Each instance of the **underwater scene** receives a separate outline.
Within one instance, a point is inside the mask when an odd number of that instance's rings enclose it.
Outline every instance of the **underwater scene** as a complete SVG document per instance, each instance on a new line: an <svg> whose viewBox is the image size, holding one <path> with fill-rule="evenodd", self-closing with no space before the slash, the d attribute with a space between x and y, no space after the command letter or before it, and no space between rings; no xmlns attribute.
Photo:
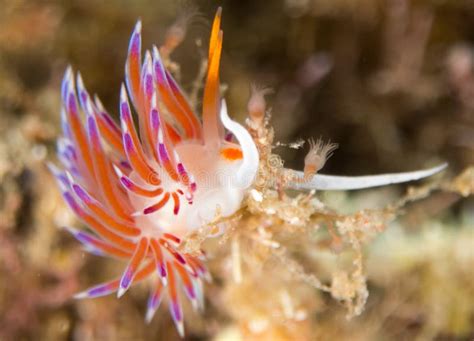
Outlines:
<svg viewBox="0 0 474 341"><path fill-rule="evenodd" d="M395 0L214 0L58 1L0 0L0 263L0 340L209 340L214 341L283 340L474 340L474 5L473 1Z"/></svg>

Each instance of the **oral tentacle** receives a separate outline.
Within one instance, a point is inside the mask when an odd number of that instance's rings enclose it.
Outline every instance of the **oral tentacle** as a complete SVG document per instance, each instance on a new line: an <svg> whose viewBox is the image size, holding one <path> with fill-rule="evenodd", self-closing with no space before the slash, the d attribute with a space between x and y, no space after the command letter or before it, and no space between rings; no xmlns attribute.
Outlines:
<svg viewBox="0 0 474 341"><path fill-rule="evenodd" d="M227 106L225 100L223 100L221 105L220 118L225 128L231 131L240 144L243 156L242 163L236 175L237 185L240 188L248 188L253 182L257 172L259 164L259 156L258 151L252 138L248 131L244 127L230 119L227 112Z"/></svg>

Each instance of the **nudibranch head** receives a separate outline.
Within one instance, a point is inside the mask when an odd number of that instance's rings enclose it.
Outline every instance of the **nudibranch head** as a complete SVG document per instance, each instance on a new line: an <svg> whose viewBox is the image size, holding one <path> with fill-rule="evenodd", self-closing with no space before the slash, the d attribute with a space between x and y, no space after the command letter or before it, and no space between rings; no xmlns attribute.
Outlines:
<svg viewBox="0 0 474 341"><path fill-rule="evenodd" d="M141 56L141 22L137 23L131 37L126 64L126 85L122 86L119 105L120 126L113 120L97 97L91 98L80 75L74 80L72 69L68 68L64 77L61 92L63 102L62 117L63 136L58 140L58 156L63 166L62 170L51 165L51 170L56 177L66 202L82 221L92 230L93 234L71 228L67 229L89 250L96 254L113 256L128 260L128 264L121 278L92 288L81 293L77 297L95 297L117 292L119 297L134 283L155 273L160 280L155 283L148 305L147 320L151 320L165 292L169 295L171 313L180 334L183 335L183 316L178 296L180 285L195 307L202 306L202 278L209 276L202 262L203 254L189 254L181 252L179 246L186 235L220 217L226 217L235 213L240 207L246 191L252 184L258 168L258 152L250 135L244 127L229 118L226 105L219 92L219 65L222 48L221 11L217 11L211 33L207 77L204 88L201 122L162 59L159 48L155 47ZM134 125L131 102L138 118L138 129Z"/></svg>

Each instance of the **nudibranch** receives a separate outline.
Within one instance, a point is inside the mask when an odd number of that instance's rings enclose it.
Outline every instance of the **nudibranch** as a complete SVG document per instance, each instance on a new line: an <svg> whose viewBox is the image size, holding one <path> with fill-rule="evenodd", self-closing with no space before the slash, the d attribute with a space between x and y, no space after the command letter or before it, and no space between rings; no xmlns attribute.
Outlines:
<svg viewBox="0 0 474 341"><path fill-rule="evenodd" d="M141 61L141 22L137 23L131 37L126 65L126 86L122 86L120 100L120 126L115 123L97 97L91 98L79 73L75 81L71 68L67 69L63 80L61 92L63 102L62 119L63 136L58 140L58 155L64 170L51 166L66 202L75 213L95 234L67 228L92 253L112 256L128 260L128 264L121 278L89 289L75 296L81 298L101 296L116 292L119 298L135 283L156 273L159 278L148 302L147 322L151 320L165 292L169 297L171 314L179 332L183 336L183 316L178 294L181 284L186 295L196 307L203 306L202 279L210 277L203 263L203 255L185 254L178 250L184 236L210 222L217 216L226 217L239 210L246 189L251 185L258 169L258 152L248 131L228 117L226 106L219 94L219 66L222 47L221 15L219 10L214 20L210 41L208 70L203 97L202 123L193 111L185 95L171 74L165 67L157 47L147 52ZM135 127L129 97L138 116L138 128ZM224 137L225 130L232 133L234 143Z"/></svg>
<svg viewBox="0 0 474 341"><path fill-rule="evenodd" d="M191 254L181 251L180 246L185 236L211 222L217 217L229 217L238 210L248 189L252 186L259 166L259 155L256 145L246 128L229 118L225 102L220 96L219 69L223 37L220 27L221 13L219 9L213 22L209 45L208 66L202 101L202 121L195 113L185 94L164 64L159 48L155 47L141 55L141 22L137 23L131 37L125 69L127 78L121 89L119 109L120 125L115 122L96 96L90 96L79 73L75 78L70 66L65 73L61 89L62 105L61 118L63 135L58 141L58 157L62 164L62 169L50 165L66 203L91 232L67 227L68 231L91 253L119 258L128 262L121 277L93 287L76 295L77 298L93 298L115 293L120 297L134 284L152 276L156 277L148 303L146 321L151 321L164 295L168 297L170 311L180 336L184 335L183 313L179 297L182 291L196 309L203 309L203 280L211 278L204 264L204 253ZM296 188L351 189L411 180L433 174L439 168L421 172L361 178L346 178L317 175L307 181L298 181L290 185ZM137 116L138 126L135 126L132 107ZM304 178L303 173L294 173L299 177Z"/></svg>

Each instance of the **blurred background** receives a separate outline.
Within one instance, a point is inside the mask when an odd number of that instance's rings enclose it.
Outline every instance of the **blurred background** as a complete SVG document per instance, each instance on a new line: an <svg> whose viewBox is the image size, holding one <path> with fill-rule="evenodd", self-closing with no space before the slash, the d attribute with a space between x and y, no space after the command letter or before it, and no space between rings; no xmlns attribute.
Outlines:
<svg viewBox="0 0 474 341"><path fill-rule="evenodd" d="M67 64L80 71L90 92L98 94L110 112L116 115L129 37L138 18L143 21L143 47L162 42L168 29L180 18L187 18L186 38L171 56L179 66L179 80L184 89L190 91L206 53L212 19L218 6L223 6L224 41L221 76L232 115L243 123L251 84L272 89L267 99L278 144L274 151L282 156L287 167L301 169L306 149L287 148L287 144L318 136L340 144L323 173L353 175L415 170L449 161L446 178L453 177L474 163L474 3L469 0L283 0L173 1L169 0L103 1L80 0L58 1L0 0L0 197L0 340L42 339L47 340L177 339L165 307L148 327L143 323L146 291L136 290L119 301L114 296L80 303L70 299L73 293L117 274L117 261L86 255L72 238L56 227L77 222L65 207L44 162L54 160L55 140L60 130L60 82ZM411 339L467 340L474 338L474 205L472 197L463 198L456 193L439 193L411 210L367 250L370 297L366 313L348 323L336 303L316 303L313 339L335 338L356 340ZM221 306L209 304L203 317L187 314L189 340L232 339L232 335L223 333L239 319ZM321 195L332 207L346 209L375 208L405 192L406 185L385 190ZM218 283L210 292L219 296Z"/></svg>

